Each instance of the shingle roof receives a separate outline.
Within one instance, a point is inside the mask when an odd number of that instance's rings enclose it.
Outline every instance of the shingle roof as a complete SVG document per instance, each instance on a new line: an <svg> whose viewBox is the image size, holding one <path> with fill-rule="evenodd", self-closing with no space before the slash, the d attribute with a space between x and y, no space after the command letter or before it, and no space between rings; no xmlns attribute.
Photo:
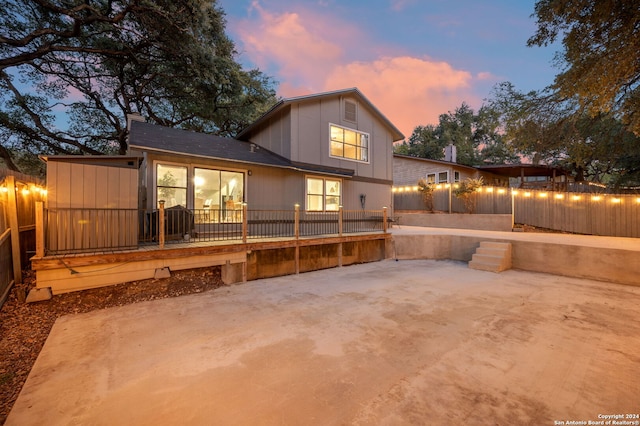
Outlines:
<svg viewBox="0 0 640 426"><path fill-rule="evenodd" d="M200 157L205 158L260 165L320 173L333 174L348 177L353 176L353 170L326 167L321 165L299 164L294 164L287 159L252 143L235 139L162 126L138 121L132 121L129 138L129 146L134 149Z"/></svg>

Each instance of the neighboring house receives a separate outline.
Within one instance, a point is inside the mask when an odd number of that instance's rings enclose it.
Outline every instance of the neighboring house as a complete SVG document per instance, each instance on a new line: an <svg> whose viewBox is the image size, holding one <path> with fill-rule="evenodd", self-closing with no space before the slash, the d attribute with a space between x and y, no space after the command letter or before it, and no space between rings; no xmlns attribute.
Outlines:
<svg viewBox="0 0 640 426"><path fill-rule="evenodd" d="M497 186L508 186L508 178L502 178L498 175L472 167L455 163L455 162L413 157L399 154L394 154L393 158L394 176L394 186L398 187L407 186L415 186L420 179L425 179L427 182L436 184L451 183L456 183L464 180L468 178L477 178L482 177L485 183Z"/></svg>
<svg viewBox="0 0 640 426"><path fill-rule="evenodd" d="M314 212L336 211L341 205L345 210L366 209L379 209L392 206L393 164L393 143L405 137L357 88L281 100L234 139L169 128L134 120L130 121L129 154L143 157L141 169L141 208L156 209L159 201L165 200L165 208L180 205L189 209L211 209L210 221L238 221L240 216L234 213L245 202L250 209L275 209L292 210L297 203L302 210Z"/></svg>
<svg viewBox="0 0 640 426"><path fill-rule="evenodd" d="M473 167L459 164L453 162L413 157L394 153L393 159L394 169L394 187L415 186L419 179L424 179L428 182L436 184L460 182L468 178L482 178L485 184L491 186L512 187L536 189L559 190L566 190L566 183L571 180L566 171L561 168L543 165L524 164L502 165L485 165Z"/></svg>

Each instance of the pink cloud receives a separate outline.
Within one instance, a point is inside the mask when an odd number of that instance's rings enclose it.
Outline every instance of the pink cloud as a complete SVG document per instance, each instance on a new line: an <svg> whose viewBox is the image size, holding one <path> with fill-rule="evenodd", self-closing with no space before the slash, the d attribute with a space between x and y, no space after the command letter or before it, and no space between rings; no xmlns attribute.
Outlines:
<svg viewBox="0 0 640 426"><path fill-rule="evenodd" d="M439 115L460 106L463 101L471 104L479 101L471 92L472 75L468 72L455 69L447 63L411 57L410 56L382 58L368 63L360 62L337 66L326 80L324 90L334 90L350 87L358 87L373 104L409 138L416 125L437 124Z"/></svg>
<svg viewBox="0 0 640 426"><path fill-rule="evenodd" d="M477 109L482 101L474 94L473 85L491 78L491 74L483 73L474 76L469 72L457 69L445 62L416 57L407 53L399 54L386 47L382 56L381 47L336 16L307 11L299 6L293 11L278 13L268 11L257 2L253 2L252 9L258 16L237 22L235 30L238 34L245 53L257 66L274 76L279 83L278 94L284 97L290 97L325 91L356 87L391 121L408 137L418 125L437 124L439 115L453 110L464 102ZM398 0L396 7L404 2Z"/></svg>
<svg viewBox="0 0 640 426"><path fill-rule="evenodd" d="M258 14L258 20L244 20L239 22L236 29L242 41L246 54L261 68L278 68L277 78L283 83L296 87L315 89L308 83L322 80L322 76L328 74L336 63L340 62L345 55L340 39L352 39L355 35L348 25L340 25L338 18L315 15L303 10L278 14L271 13L263 8L258 2L254 2L252 7ZM330 33L325 30L331 28Z"/></svg>

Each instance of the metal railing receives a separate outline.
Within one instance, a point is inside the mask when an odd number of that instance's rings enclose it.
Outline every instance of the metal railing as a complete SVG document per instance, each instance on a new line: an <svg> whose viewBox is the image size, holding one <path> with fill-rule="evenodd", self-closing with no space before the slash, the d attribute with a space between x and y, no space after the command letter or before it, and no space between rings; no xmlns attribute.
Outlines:
<svg viewBox="0 0 640 426"><path fill-rule="evenodd" d="M225 241L242 243L251 240L273 238L296 238L330 236L352 233L387 232L387 210L369 210L321 212L300 211L298 207L294 210L248 210L246 204L235 210L211 209L187 209L179 206L165 209L162 205L156 210L120 209L45 209L43 223L39 225L44 251L50 254L77 253L133 249L142 246L173 244L203 243Z"/></svg>

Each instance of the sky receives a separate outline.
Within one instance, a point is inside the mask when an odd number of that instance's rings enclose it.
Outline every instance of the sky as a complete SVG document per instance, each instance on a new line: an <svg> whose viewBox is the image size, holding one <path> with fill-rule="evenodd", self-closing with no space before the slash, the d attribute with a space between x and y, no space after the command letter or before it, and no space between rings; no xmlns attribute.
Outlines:
<svg viewBox="0 0 640 426"><path fill-rule="evenodd" d="M277 82L277 95L284 98L356 87L408 138L417 125L438 124L438 115L452 112L464 102L476 111L491 97L491 91L497 83L509 81L520 91L540 90L551 84L559 69L553 66L555 47L526 47L526 41L535 33L534 0L218 0L218 5L225 11L227 23L226 32L234 41L238 54L237 60L246 68L257 68Z"/></svg>

